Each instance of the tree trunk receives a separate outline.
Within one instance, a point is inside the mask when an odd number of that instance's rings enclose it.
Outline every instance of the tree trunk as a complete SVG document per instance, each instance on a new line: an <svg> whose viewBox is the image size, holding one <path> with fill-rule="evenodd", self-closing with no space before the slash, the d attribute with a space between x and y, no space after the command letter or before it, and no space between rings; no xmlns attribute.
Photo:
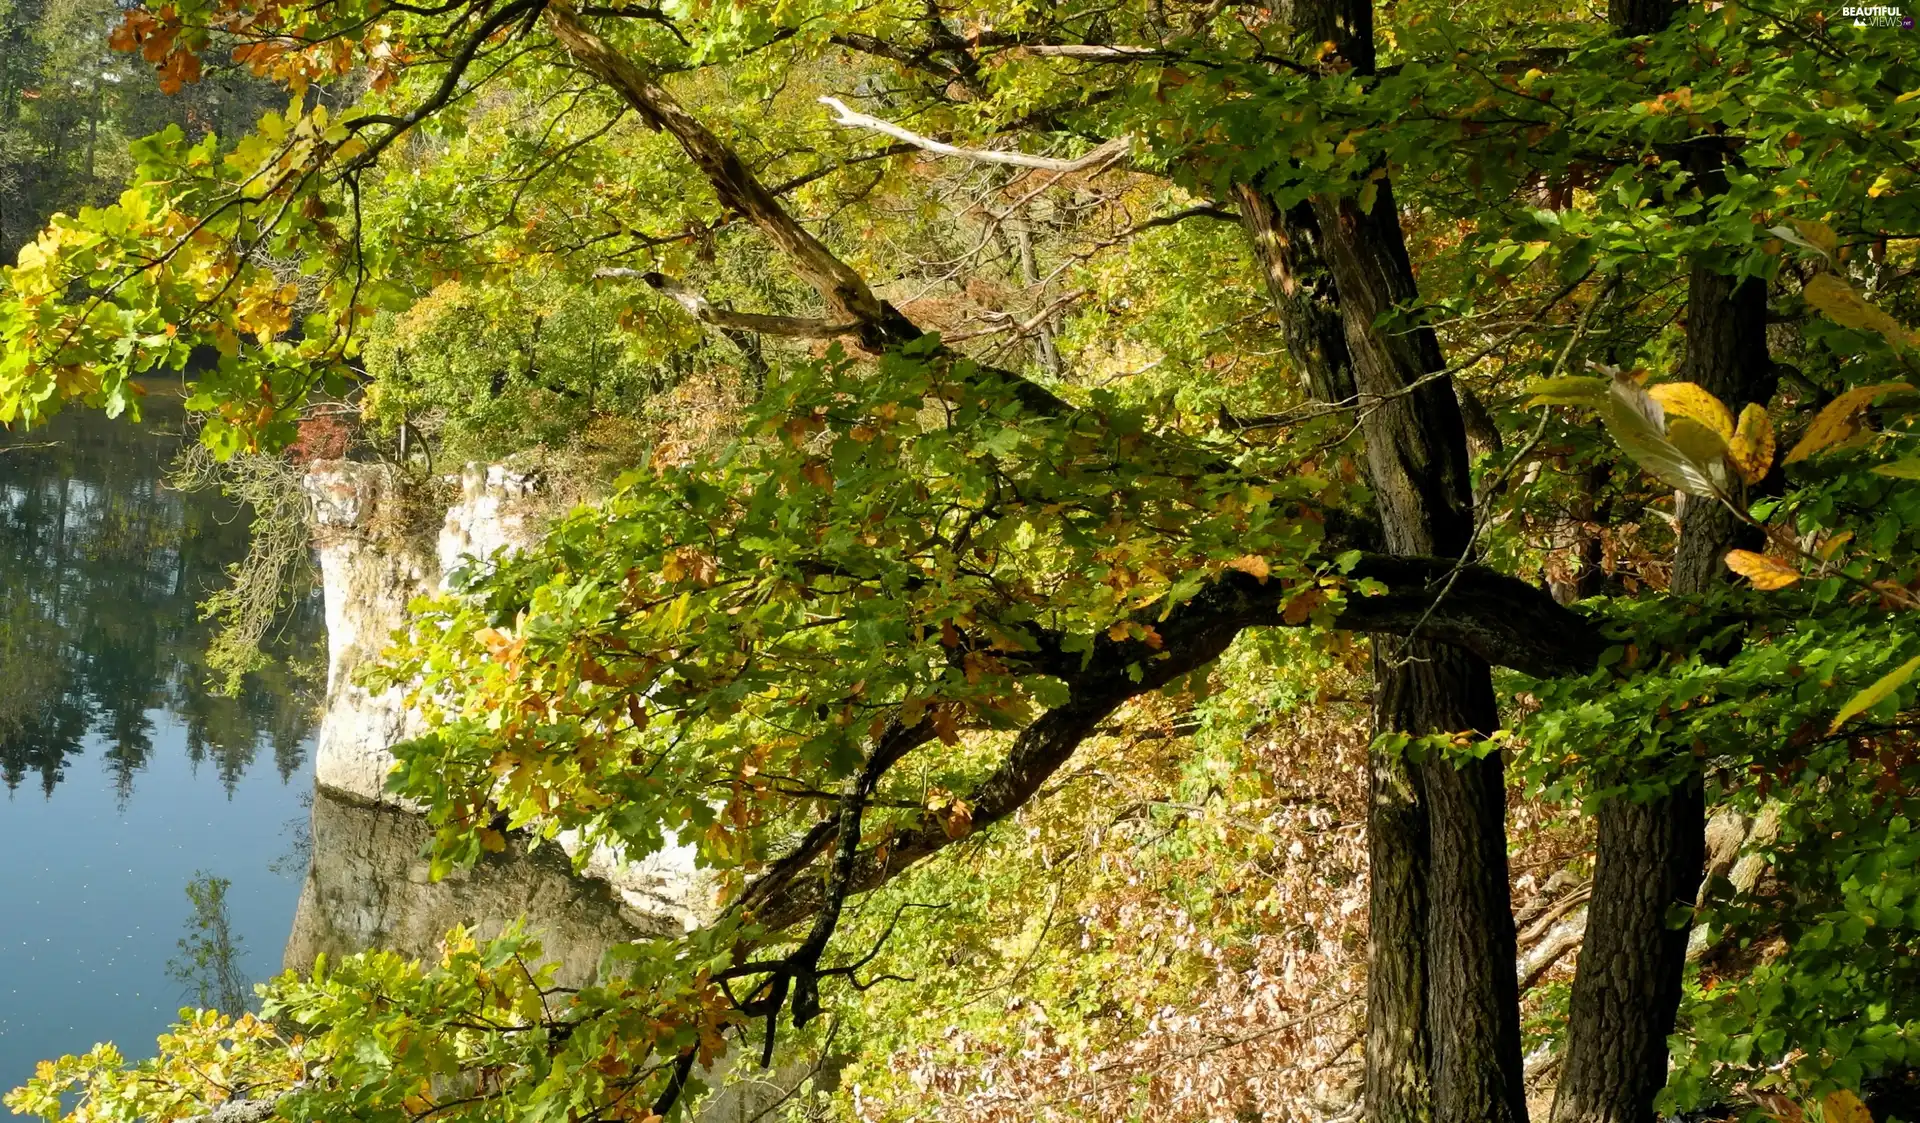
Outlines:
<svg viewBox="0 0 1920 1123"><path fill-rule="evenodd" d="M1654 1099L1667 1080L1668 1048L1682 989L1689 926L1668 923L1673 907L1691 907L1697 896L1705 861L1705 803L1702 777L1696 769L1667 794L1648 801L1608 800L1597 809L1596 865L1587 939L1579 960L1569 1012L1563 1069L1552 1110L1552 1123L1652 1123ZM1737 414L1748 403L1769 401L1775 386L1765 338L1766 287L1758 280L1734 281L1706 261L1695 261L1690 270L1687 321L1688 377L1724 401ZM1721 503L1684 496L1670 590L1682 594L1699 594L1727 576L1721 560L1729 549L1757 545L1756 536ZM1710 195L1725 189L1717 151L1697 149L1690 155L1701 191Z"/></svg>
<svg viewBox="0 0 1920 1123"><path fill-rule="evenodd" d="M1525 1111L1517 978L1512 966L1518 952L1512 919L1504 822L1505 794L1503 759L1496 754L1462 766L1431 758L1422 767L1429 808L1432 906L1428 915L1429 1029L1433 1053L1434 1119L1447 1121L1502 1120L1525 1123ZM1492 731L1498 724L1497 705L1486 663L1459 648L1415 642L1392 673L1414 706L1395 716L1395 728L1411 732Z"/></svg>
<svg viewBox="0 0 1920 1123"><path fill-rule="evenodd" d="M1364 1097L1370 1120L1409 1123L1432 1118L1432 1053L1428 1020L1429 826L1424 774L1399 755L1375 750L1369 753L1369 936ZM1355 400L1357 393L1345 319L1317 217L1310 202L1283 209L1255 188L1237 187L1244 227L1280 318L1288 350L1312 399L1329 405ZM1423 729L1443 684L1395 669L1401 642L1382 637L1375 640L1375 730ZM1434 644L1415 643L1415 659L1451 652Z"/></svg>
<svg viewBox="0 0 1920 1123"><path fill-rule="evenodd" d="M1322 248L1322 235L1311 204L1306 201L1284 210L1255 187L1236 186L1242 222L1272 300L1279 313L1289 355L1300 368L1305 390L1314 400L1331 405L1352 400L1356 393L1337 289Z"/></svg>
<svg viewBox="0 0 1920 1123"><path fill-rule="evenodd" d="M1437 758L1413 766L1395 753L1370 756L1370 938L1365 1090L1367 1118L1375 1123L1525 1123L1525 1110L1505 832L1503 764L1498 755L1459 766ZM1370 482L1388 548L1392 553L1465 557L1473 543L1472 495L1464 418L1436 338L1430 328L1382 331L1375 326L1383 314L1417 304L1418 294L1389 180L1382 179L1370 212L1353 200L1319 199L1284 211L1251 189L1239 191L1246 226L1281 314L1287 341L1315 397L1328 401L1360 400ZM1487 665L1464 651L1416 638L1375 643L1376 730L1414 734L1492 731L1499 719ZM1299 29L1334 48L1360 74L1374 69L1372 0L1310 0L1295 10ZM1337 315L1345 344L1329 330Z"/></svg>
<svg viewBox="0 0 1920 1123"><path fill-rule="evenodd" d="M1498 754L1460 765L1433 755L1417 767L1427 810L1426 1024L1432 1055L1430 1070L1432 1118L1440 1123L1521 1123L1526 1119L1506 848L1504 765ZM1382 180L1372 211L1363 213L1354 200L1316 200L1315 207L1338 292L1364 418L1369 476L1390 552L1459 557L1471 552L1473 536L1472 498L1463 417L1450 379L1435 335L1427 328L1381 331L1374 326L1385 313L1415 304L1418 295L1389 182ZM1463 651L1417 641L1376 646L1380 729L1409 733L1490 732L1499 721L1487 665ZM1411 1089L1387 1087L1403 1067L1395 1054L1369 1054L1369 1114L1375 1120L1410 1118L1396 1107ZM1370 1033L1369 1045L1383 1045L1381 1033Z"/></svg>

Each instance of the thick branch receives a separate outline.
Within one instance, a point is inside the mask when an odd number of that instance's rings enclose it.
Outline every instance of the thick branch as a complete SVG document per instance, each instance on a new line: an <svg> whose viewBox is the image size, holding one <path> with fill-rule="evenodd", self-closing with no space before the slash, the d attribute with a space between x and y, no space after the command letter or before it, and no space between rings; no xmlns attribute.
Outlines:
<svg viewBox="0 0 1920 1123"><path fill-rule="evenodd" d="M1128 699L1161 687L1215 659L1245 627L1286 624L1280 611L1299 591L1233 571L1161 618L1155 607L1141 614L1162 639L1157 652L1136 640L1096 639L1090 654L1063 651L1059 635L1039 636L1039 650L1025 657L1032 666L1067 681L1071 700L1038 718L1017 736L1005 762L970 794L971 818L975 830L1013 815L1073 755L1079 744ZM1349 577L1389 582L1389 593L1375 597L1353 596L1333 626L1353 630L1418 636L1467 648L1492 663L1546 676L1590 671L1606 644L1594 624L1523 581L1474 565L1460 569L1446 559L1369 555L1357 562ZM821 881L798 876L824 849L829 832L817 829L769 875L750 887L739 903L772 928L786 927L808 917L825 903ZM932 824L903 833L864 853L848 884L849 893L870 890L953 842L943 825Z"/></svg>
<svg viewBox="0 0 1920 1123"><path fill-rule="evenodd" d="M652 128L671 134L727 206L743 215L777 246L796 271L821 295L837 320L859 322L875 350L922 334L876 297L860 274L844 263L788 213L734 151L637 65L582 26L571 9L557 3L546 9L547 24L563 47L581 64L616 90Z"/></svg>
<svg viewBox="0 0 1920 1123"><path fill-rule="evenodd" d="M264 1099L243 1099L226 1102L202 1116L184 1121L184 1123L262 1123L275 1117L277 1108L282 1099L300 1090L301 1086L297 1085L273 1097Z"/></svg>
<svg viewBox="0 0 1920 1123"><path fill-rule="evenodd" d="M1550 594L1521 580L1478 565L1458 567L1452 559L1365 554L1348 575L1355 580L1371 578L1387 585L1387 593L1374 597L1350 595L1345 609L1335 620L1336 627L1359 632L1411 636L1464 648L1490 664L1545 678L1591 672L1608 643L1591 620L1555 602Z"/></svg>

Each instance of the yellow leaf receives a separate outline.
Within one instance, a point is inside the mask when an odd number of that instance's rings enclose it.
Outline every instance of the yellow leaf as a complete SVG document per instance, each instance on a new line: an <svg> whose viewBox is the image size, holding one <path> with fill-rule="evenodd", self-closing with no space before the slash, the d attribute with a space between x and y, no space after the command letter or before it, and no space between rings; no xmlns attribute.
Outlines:
<svg viewBox="0 0 1920 1123"><path fill-rule="evenodd" d="M1775 433L1764 406L1753 402L1743 409L1733 438L1729 443L1728 456L1745 482L1751 485L1760 482L1769 473L1775 450Z"/></svg>
<svg viewBox="0 0 1920 1123"><path fill-rule="evenodd" d="M1818 413L1806 432L1784 459L1786 464L1799 462L1845 440L1858 431L1857 415L1883 393L1914 389L1908 382L1877 384L1848 390L1837 397Z"/></svg>
<svg viewBox="0 0 1920 1123"><path fill-rule="evenodd" d="M506 847L506 839L501 832L490 829L484 829L479 832L480 843L483 850L493 853L503 852Z"/></svg>
<svg viewBox="0 0 1920 1123"><path fill-rule="evenodd" d="M1821 274L1806 283L1802 292L1808 303L1839 324L1851 328L1876 332L1897 347L1920 347L1920 338L1883 310L1867 301L1845 281L1832 274Z"/></svg>
<svg viewBox="0 0 1920 1123"><path fill-rule="evenodd" d="M1725 496L1732 482L1725 458L1726 443L1708 426L1678 415L1670 423L1661 404L1629 374L1616 373L1598 409L1611 436L1642 469L1673 488L1702 497Z"/></svg>
<svg viewBox="0 0 1920 1123"><path fill-rule="evenodd" d="M1725 563L1730 570L1748 579L1755 588L1765 591L1780 589L1796 583L1801 577L1797 570L1776 559L1749 550L1733 550L1725 556Z"/></svg>
<svg viewBox="0 0 1920 1123"><path fill-rule="evenodd" d="M1659 403L1667 415L1691 419L1703 425L1719 435L1724 444L1731 444L1735 431L1734 418L1728 407L1710 392L1691 381L1658 384L1647 391Z"/></svg>
<svg viewBox="0 0 1920 1123"><path fill-rule="evenodd" d="M1848 721L1871 708L1889 696L1912 677L1915 671L1920 669L1920 656L1916 656L1854 695L1841 709L1829 727L1829 735L1835 733Z"/></svg>
<svg viewBox="0 0 1920 1123"><path fill-rule="evenodd" d="M1728 441L1714 428L1685 416L1672 416L1668 421L1666 437L1669 443L1693 463L1714 466L1729 453Z"/></svg>
<svg viewBox="0 0 1920 1123"><path fill-rule="evenodd" d="M1852 1092L1843 1090L1828 1094L1823 1100L1825 1123L1873 1123L1872 1115L1862 1101Z"/></svg>
<svg viewBox="0 0 1920 1123"><path fill-rule="evenodd" d="M1800 235L1831 259L1836 254L1838 247L1838 236L1830 226L1822 222L1794 217L1789 220Z"/></svg>

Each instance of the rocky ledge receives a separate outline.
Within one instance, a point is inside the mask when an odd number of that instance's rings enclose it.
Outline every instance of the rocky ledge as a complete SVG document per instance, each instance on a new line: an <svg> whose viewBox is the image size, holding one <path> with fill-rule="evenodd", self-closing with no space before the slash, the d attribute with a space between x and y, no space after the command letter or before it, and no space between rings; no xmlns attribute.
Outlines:
<svg viewBox="0 0 1920 1123"><path fill-rule="evenodd" d="M355 670L378 654L405 619L410 599L442 589L445 576L467 560L520 549L539 535L543 505L539 475L498 465L467 468L458 479L458 495L446 511L437 535L409 528L401 479L389 465L348 461L318 461L305 478L323 581L328 643L327 697L314 757L317 786L361 801L417 811L385 788L395 760L390 747L424 731L423 719L405 706L400 690L374 695L353 682ZM602 849L588 856L587 874L607 881L628 908L641 916L691 927L705 914L710 893L694 867L691 847L673 846L641 863L624 863ZM560 839L569 855L578 855L578 840Z"/></svg>

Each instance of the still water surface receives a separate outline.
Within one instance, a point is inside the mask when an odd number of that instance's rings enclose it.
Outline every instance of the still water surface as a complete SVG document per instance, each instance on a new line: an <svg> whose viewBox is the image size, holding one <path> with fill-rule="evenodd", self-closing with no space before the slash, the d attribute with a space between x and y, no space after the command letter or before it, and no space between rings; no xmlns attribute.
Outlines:
<svg viewBox="0 0 1920 1123"><path fill-rule="evenodd" d="M178 399L159 389L148 397L146 422L136 425L77 410L43 430L0 438L0 1091L26 1078L37 1060L112 1040L130 1057L146 1056L183 1003L200 1001L211 969L246 984L277 974L305 871L313 698L285 676L257 676L237 699L207 691L203 651L208 632L195 607L246 549L246 519L217 494L181 494L164 486L165 469L183 440ZM218 964L188 963L180 942L193 936L189 882L225 878L224 918L229 936ZM310 603L297 612L285 641L295 647L319 642L319 616Z"/></svg>

